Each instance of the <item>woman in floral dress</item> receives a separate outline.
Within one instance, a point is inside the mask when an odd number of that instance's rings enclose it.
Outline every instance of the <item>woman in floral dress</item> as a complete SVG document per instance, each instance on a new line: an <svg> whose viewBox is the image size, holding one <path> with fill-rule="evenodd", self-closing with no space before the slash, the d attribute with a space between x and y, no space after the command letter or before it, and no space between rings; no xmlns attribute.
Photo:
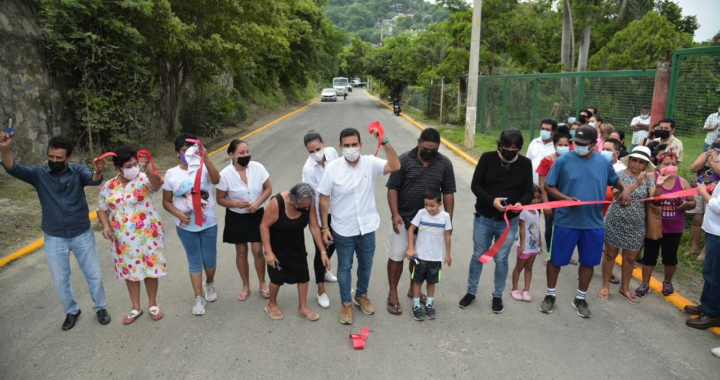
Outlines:
<svg viewBox="0 0 720 380"><path fill-rule="evenodd" d="M622 274L619 294L628 301L635 304L639 301L629 289L629 284L637 255L642 247L646 236L645 203L638 200L659 195L661 190L656 187L655 177L646 173L656 170L651 161L651 152L647 147L637 146L630 155L623 158L622 161L628 168L617 173L619 176L630 189L633 201L630 207L623 208L617 203L613 203L608 210L605 220L605 251L602 264L603 285L598 295L604 301L609 301L610 297L609 289L610 279L616 258L622 248L623 254ZM656 185L660 186L664 183L665 177L658 177Z"/></svg>
<svg viewBox="0 0 720 380"><path fill-rule="evenodd" d="M144 280L149 302L149 311L153 320L160 320L163 316L156 299L158 288L158 278L166 274L166 264L164 256L164 240L163 227L159 214L152 205L151 195L162 187L162 179L150 171L144 173L149 160L146 156L138 159L136 149L126 146L117 149L112 162L119 173L116 177L106 182L99 195L98 216L103 228L103 236L111 242L111 251L117 278L125 280L132 303L132 309L123 319L123 324L131 324L143 313L140 303L140 282Z"/></svg>

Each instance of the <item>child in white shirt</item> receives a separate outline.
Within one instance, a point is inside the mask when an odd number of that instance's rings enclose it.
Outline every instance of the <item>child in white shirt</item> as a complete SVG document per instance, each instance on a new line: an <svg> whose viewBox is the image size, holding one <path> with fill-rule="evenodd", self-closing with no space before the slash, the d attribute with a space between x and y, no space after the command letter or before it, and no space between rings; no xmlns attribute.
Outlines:
<svg viewBox="0 0 720 380"><path fill-rule="evenodd" d="M512 286L511 297L516 300L530 302L532 298L529 293L532 274L532 269L536 256L542 252L543 243L540 231L540 213L536 210L523 210L519 217L519 232L517 240L517 260L512 276ZM534 197L531 204L537 204L542 202L541 196L541 192L538 186L534 186ZM523 270L525 271L525 287L521 293L518 289L518 284L520 275Z"/></svg>

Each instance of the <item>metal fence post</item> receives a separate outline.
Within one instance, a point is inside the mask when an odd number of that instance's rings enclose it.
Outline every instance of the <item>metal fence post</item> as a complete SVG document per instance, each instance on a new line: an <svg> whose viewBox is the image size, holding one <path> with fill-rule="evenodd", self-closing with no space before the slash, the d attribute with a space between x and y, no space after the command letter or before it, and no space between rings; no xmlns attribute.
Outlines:
<svg viewBox="0 0 720 380"><path fill-rule="evenodd" d="M441 125L443 121L443 117L444 89L444 78L445 77L441 78L441 83L440 102L440 109L439 118L439 122Z"/></svg>
<svg viewBox="0 0 720 380"><path fill-rule="evenodd" d="M531 141L534 137L534 130L536 123L536 118L538 103L539 80L536 76L533 81L533 88L532 111L531 119L530 136Z"/></svg>
<svg viewBox="0 0 720 380"><path fill-rule="evenodd" d="M583 109L582 105L584 100L584 98L585 76L582 76L578 77L579 82L578 85L578 90L577 101L575 117L577 118L579 114L579 112Z"/></svg>
<svg viewBox="0 0 720 380"><path fill-rule="evenodd" d="M507 118L507 113L508 91L508 78L504 78L503 94L502 115L501 127L501 131L504 131L505 129Z"/></svg>
<svg viewBox="0 0 720 380"><path fill-rule="evenodd" d="M485 104L486 82L486 78L481 76L480 75L479 80L478 92L479 90L478 103L477 107L478 109L478 116L476 120L476 130L478 122L480 125L480 133L484 133L485 119Z"/></svg>

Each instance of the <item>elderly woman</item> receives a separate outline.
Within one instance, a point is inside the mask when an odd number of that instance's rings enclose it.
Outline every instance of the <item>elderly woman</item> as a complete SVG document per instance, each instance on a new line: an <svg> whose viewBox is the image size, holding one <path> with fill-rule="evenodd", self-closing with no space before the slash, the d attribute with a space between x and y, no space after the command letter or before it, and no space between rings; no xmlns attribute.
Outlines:
<svg viewBox="0 0 720 380"><path fill-rule="evenodd" d="M662 250L662 262L665 268L662 293L665 297L675 292L672 281L678 262L677 254L686 223L685 211L694 209L697 204L693 196L687 199L683 198L667 199L658 202L662 211L662 238L655 240L646 238L644 244L644 256L640 261L642 265L642 285L635 290L635 294L639 297L645 297L650 289L648 285L654 268L656 266L658 257ZM672 193L692 188L687 180L677 175L678 169L677 155L670 151L659 156L657 171L652 174L662 194Z"/></svg>
<svg viewBox="0 0 720 380"><path fill-rule="evenodd" d="M651 160L651 152L647 147L639 146L634 149L630 155L621 160L628 168L617 173L629 188L633 201L630 207L623 208L617 203L611 204L605 219L605 251L602 265L603 285L598 297L607 302L610 298L609 289L610 279L616 258L620 250L623 249L623 257L621 283L619 290L620 295L632 303L638 303L637 299L633 293L629 291L629 284L637 255L642 247L646 235L645 214L645 206L643 202L636 202L641 199L659 195L661 189L657 189L654 176L646 174L656 169ZM666 178L661 176L657 180L657 185L663 185Z"/></svg>
<svg viewBox="0 0 720 380"><path fill-rule="evenodd" d="M273 197L269 203L260 226L270 280L270 296L267 306L263 309L273 319L277 320L285 318L277 303L277 297L280 287L284 284L297 284L298 289L299 303L297 313L311 321L319 320L320 315L309 310L306 305L309 277L304 232L309 223L311 233L315 242L318 247L324 247L316 214L314 200L316 194L311 185L303 182L294 186L291 190L280 193ZM321 259L326 269L330 271L330 261L324 248L321 252Z"/></svg>
<svg viewBox="0 0 720 380"><path fill-rule="evenodd" d="M237 297L238 301L246 301L251 292L249 274L248 249L248 242L250 244L259 283L259 290L263 298L269 298L269 290L266 285L265 274L265 261L263 256L260 226L264 212L263 203L271 196L272 188L269 178L269 174L263 165L255 161L251 161L250 149L246 141L236 139L231 142L227 149L227 153L233 162L220 172L221 179L216 188L218 204L227 208L225 215L225 226L223 234L223 242L235 245L236 255L236 265L242 281L242 288Z"/></svg>
<svg viewBox="0 0 720 380"><path fill-rule="evenodd" d="M97 213L103 229L103 236L111 242L110 247L117 278L126 282L133 308L123 319L123 324L127 325L133 323L143 312L140 303L141 282L144 281L149 301L149 312L153 320L160 320L163 316L157 303L158 279L166 274L166 264L164 256L164 239L163 226L159 215L153 206L151 195L161 189L162 179L151 171L144 172L149 162L147 157L138 158L136 149L125 145L116 150L113 162L118 175L106 182L100 192Z"/></svg>

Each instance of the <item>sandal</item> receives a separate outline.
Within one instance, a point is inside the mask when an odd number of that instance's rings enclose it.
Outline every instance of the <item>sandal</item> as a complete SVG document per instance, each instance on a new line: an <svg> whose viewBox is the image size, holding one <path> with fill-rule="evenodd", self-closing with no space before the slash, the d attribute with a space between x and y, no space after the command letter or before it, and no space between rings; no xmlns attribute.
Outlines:
<svg viewBox="0 0 720 380"><path fill-rule="evenodd" d="M427 302L427 296L425 294L421 293L420 299L420 303L423 305L425 305ZM412 295L408 293L407 296L409 298L414 298L413 295Z"/></svg>
<svg viewBox="0 0 720 380"><path fill-rule="evenodd" d="M283 313L281 311L273 312L270 311L267 306L264 309L264 310L269 317L274 320L282 320L284 317Z"/></svg>
<svg viewBox="0 0 720 380"><path fill-rule="evenodd" d="M268 286L268 288L264 290L260 288L258 289L261 293L262 298L267 299L271 298L270 297L270 289Z"/></svg>
<svg viewBox="0 0 720 380"><path fill-rule="evenodd" d="M613 274L612 273L609 282L612 284L620 284L620 279L619 279Z"/></svg>
<svg viewBox="0 0 720 380"><path fill-rule="evenodd" d="M603 301L610 301L610 297L609 290L604 288L600 290L598 294L599 298Z"/></svg>
<svg viewBox="0 0 720 380"><path fill-rule="evenodd" d="M239 301L243 301L247 300L251 292L251 290L250 289L247 293L243 293L242 291L238 294L237 298Z"/></svg>
<svg viewBox="0 0 720 380"><path fill-rule="evenodd" d="M685 256L696 255L700 253L699 250L689 250L691 251L687 251L682 255Z"/></svg>
<svg viewBox="0 0 720 380"><path fill-rule="evenodd" d="M639 302L638 301L634 294L631 293L633 292L627 291L625 292L619 292L619 294L629 302L633 304L637 304Z"/></svg>
<svg viewBox="0 0 720 380"><path fill-rule="evenodd" d="M149 311L151 315L151 319L155 321L162 319L163 315L162 311L160 311L159 306L159 305L155 306L151 306L149 309Z"/></svg>
<svg viewBox="0 0 720 380"><path fill-rule="evenodd" d="M387 299L387 310L390 314L395 315L402 315L402 309L400 304L399 303L395 304L391 303L389 296Z"/></svg>
<svg viewBox="0 0 720 380"><path fill-rule="evenodd" d="M297 314L301 316L310 321L317 321L320 317L319 313L311 312L309 315L303 314L298 311Z"/></svg>
<svg viewBox="0 0 720 380"><path fill-rule="evenodd" d="M138 310L132 309L129 314L123 318L123 324L126 325L132 324L137 318L143 314L142 308L141 310Z"/></svg>

